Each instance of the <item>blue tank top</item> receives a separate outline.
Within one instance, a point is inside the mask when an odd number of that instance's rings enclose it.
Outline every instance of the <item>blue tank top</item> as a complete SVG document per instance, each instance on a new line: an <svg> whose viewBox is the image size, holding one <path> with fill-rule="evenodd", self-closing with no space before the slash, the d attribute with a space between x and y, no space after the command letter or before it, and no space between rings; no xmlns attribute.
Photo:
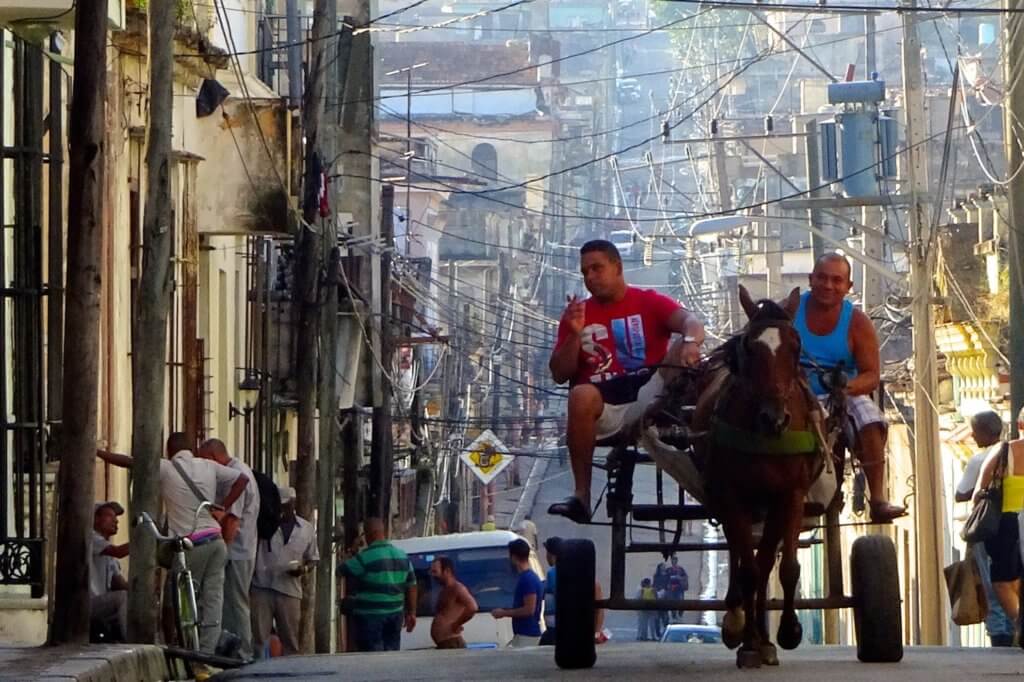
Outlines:
<svg viewBox="0 0 1024 682"><path fill-rule="evenodd" d="M839 320L832 332L827 335L817 335L810 331L806 322L806 306L811 292L806 292L801 295L800 304L794 322L794 326L801 339L803 357L801 361L809 378L811 389L817 395L823 395L828 392L820 382L814 363L824 369L831 369L841 362L848 377L853 378L857 373L856 363L849 345L849 330L853 315L853 305L848 299L843 302Z"/></svg>

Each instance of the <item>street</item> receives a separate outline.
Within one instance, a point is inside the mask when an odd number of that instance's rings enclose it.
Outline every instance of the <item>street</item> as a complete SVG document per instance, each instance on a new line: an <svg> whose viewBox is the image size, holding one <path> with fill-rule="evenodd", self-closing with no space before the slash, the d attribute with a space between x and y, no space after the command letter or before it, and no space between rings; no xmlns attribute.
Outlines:
<svg viewBox="0 0 1024 682"><path fill-rule="evenodd" d="M1024 2L707 2L703 0L0 0L0 211L0 679L175 680L163 647L177 645L228 666L267 652L305 653L222 674L221 679L577 679L737 675L733 651L694 640L711 636L738 594L789 643L805 643L765 679L957 679L1024 674L1022 650L959 649L1024 637L1017 613L1024 512L1024 71ZM549 650L336 654L337 649L394 647L394 633L368 617L422 618L412 636L488 647L539 632L536 620L603 643L595 670L562 673ZM567 460L597 443L644 448L652 416L664 442L693 449L702 509L661 469L596 452L588 509ZM862 666L850 648L859 629L863 649L908 646L902 666ZM642 611L602 611L591 628L591 597ZM797 523L802 494L829 512ZM1007 613L974 609L979 592ZM754 563L747 536L763 544ZM830 412L823 429L816 399Z"/></svg>
<svg viewBox="0 0 1024 682"><path fill-rule="evenodd" d="M904 682L919 681L936 682L1018 677L1024 673L1024 654L1016 649L962 649L919 647L907 649L904 661L898 664L859 664L853 649L844 647L805 647L793 652L780 652L781 666L741 671L735 667L735 653L719 645L674 645L623 643L599 647L597 664L592 670L562 671L554 665L552 648L496 651L431 651L388 654L360 654L279 659L220 674L212 679L231 682L277 679L356 680L376 681L395 680L419 680L572 679L663 680L687 678L705 680L753 679L798 681L839 680L850 682L900 678Z"/></svg>

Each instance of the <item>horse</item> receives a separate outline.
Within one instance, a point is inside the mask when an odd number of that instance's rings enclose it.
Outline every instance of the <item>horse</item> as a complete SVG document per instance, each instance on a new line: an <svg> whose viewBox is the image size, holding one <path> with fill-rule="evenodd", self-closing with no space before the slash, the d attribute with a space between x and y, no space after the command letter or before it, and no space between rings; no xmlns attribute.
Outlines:
<svg viewBox="0 0 1024 682"><path fill-rule="evenodd" d="M755 303L742 285L738 297L749 320L743 331L728 340L710 355L728 374L710 397L702 394L697 410L707 434L705 476L709 511L723 526L730 555L730 571L722 640L731 648L738 647L737 666L778 665L777 650L770 640L767 623L767 584L781 543L780 581L784 591L784 606L776 638L782 649L795 649L802 640L802 628L793 607L800 570L797 553L806 495L822 468L822 444L814 425L815 402L805 385L800 364L801 343L792 321L799 304L799 289L794 289L782 305L766 299ZM755 551L754 526L762 520L763 530Z"/></svg>

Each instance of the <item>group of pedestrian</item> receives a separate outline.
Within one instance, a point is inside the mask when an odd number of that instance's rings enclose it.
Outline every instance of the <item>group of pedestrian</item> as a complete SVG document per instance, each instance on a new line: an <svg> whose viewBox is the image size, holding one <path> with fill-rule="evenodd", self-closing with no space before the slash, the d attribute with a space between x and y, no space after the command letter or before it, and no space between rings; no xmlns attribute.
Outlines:
<svg viewBox="0 0 1024 682"><path fill-rule="evenodd" d="M668 563L660 562L655 569L653 577L646 577L642 579L640 587L636 595L637 599L654 602L671 600L676 601L684 599L689 586L687 571L679 564L677 555L672 554ZM682 621L683 610L667 609L665 610L645 610L638 612L637 641L659 641L670 623Z"/></svg>
<svg viewBox="0 0 1024 682"><path fill-rule="evenodd" d="M295 514L295 491L291 487L271 488L273 494L262 500L259 479L246 464L230 455L225 444L216 438L205 441L194 455L185 434L176 431L166 441L166 458L159 463L159 486L167 533L190 539L192 547L185 558L195 586L199 619L199 648L206 653L232 653L244 659L269 655L273 633L280 644L280 653L287 655L299 652L299 607L302 595L301 577L319 561L314 525ZM111 544L124 508L114 500L95 504L92 579L93 627L115 640L126 640L126 585L117 560L129 555L129 546ZM108 464L131 469L132 457L99 449L98 456ZM218 510L196 513L203 501L218 505ZM270 509L273 515L268 528L257 528ZM174 577L168 574L165 586L170 590ZM165 609L169 609L169 592L165 590ZM170 628L166 638L172 639L174 628Z"/></svg>
<svg viewBox="0 0 1024 682"><path fill-rule="evenodd" d="M992 646L1011 646L1020 640L1020 585L1024 563L1022 553L1020 525L1024 522L1024 438L1008 441L1003 438L1003 423L999 414L993 411L981 411L971 418L972 436L981 450L969 461L957 486L955 498L958 502L971 501L977 505L995 480L1002 481L1001 515L997 533L983 542L971 545L970 549L976 560L989 604L989 611L985 623ZM1018 429L1024 434L1024 409L1017 415Z"/></svg>

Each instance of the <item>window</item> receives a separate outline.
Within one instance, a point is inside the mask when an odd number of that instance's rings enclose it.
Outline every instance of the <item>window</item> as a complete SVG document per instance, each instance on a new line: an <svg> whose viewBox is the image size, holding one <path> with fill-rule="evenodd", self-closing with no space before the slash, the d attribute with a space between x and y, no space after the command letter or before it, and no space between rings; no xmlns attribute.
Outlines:
<svg viewBox="0 0 1024 682"><path fill-rule="evenodd" d="M477 144L473 149L471 156L473 173L481 179L492 182L497 180L497 152L494 146L488 143Z"/></svg>
<svg viewBox="0 0 1024 682"><path fill-rule="evenodd" d="M501 546L447 551L409 555L416 575L418 591L417 616L422 617L432 617L440 590L429 574L430 563L438 556L446 556L453 561L457 579L465 585L478 603L479 613L489 612L496 608L508 608L512 606L518 576L510 563L507 547Z"/></svg>

